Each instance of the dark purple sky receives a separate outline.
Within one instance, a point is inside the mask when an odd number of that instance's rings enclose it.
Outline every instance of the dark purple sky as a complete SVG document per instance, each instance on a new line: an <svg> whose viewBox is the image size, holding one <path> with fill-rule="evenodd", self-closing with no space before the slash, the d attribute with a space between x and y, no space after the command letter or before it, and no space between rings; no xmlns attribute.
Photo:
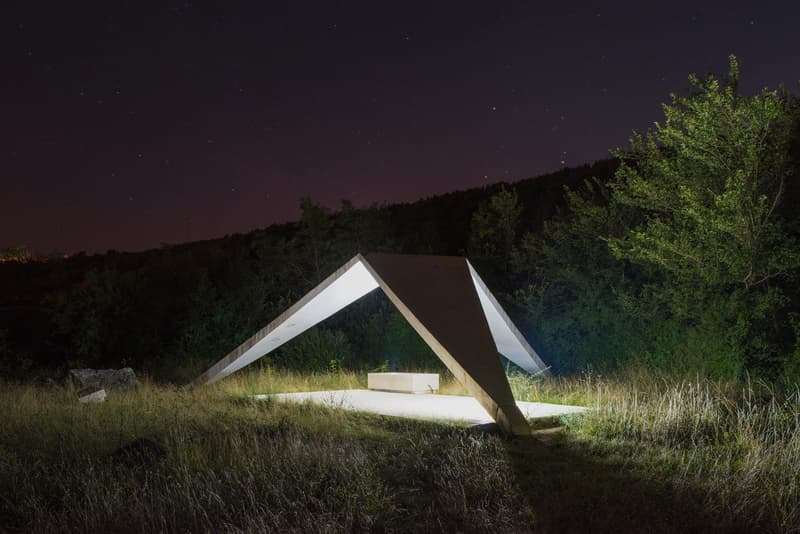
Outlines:
<svg viewBox="0 0 800 534"><path fill-rule="evenodd" d="M447 191L534 175L606 157L610 147L626 145L631 129L645 129L661 117L659 105L671 91L684 89L688 72L725 72L729 53L740 56L745 92L783 81L794 91L800 78L800 2L542 2L371 2L362 4L269 2L207 4L110 0L90 6L84 2L4 2L0 10L0 247L23 243L43 251L137 250L169 243L222 236L297 218L299 197L308 195L332 207L345 197L360 207L374 202L408 201Z"/></svg>

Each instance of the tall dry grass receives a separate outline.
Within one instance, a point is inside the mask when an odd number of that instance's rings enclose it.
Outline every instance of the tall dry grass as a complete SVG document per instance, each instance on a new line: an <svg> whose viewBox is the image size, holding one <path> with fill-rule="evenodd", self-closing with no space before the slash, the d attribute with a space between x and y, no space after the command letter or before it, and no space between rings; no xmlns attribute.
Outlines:
<svg viewBox="0 0 800 534"><path fill-rule="evenodd" d="M565 418L566 427L573 437L595 453L625 455L630 466L654 477L668 478L680 488L700 488L704 507L711 513L737 524L758 525L768 530L788 532L800 530L800 390L797 385L779 388L761 381L714 381L697 376L677 376L634 370L620 375L605 377L589 374L580 377L533 380L523 376L512 376L510 380L517 399L560 402L590 406L593 410L579 417Z"/></svg>
<svg viewBox="0 0 800 534"><path fill-rule="evenodd" d="M800 527L800 391L757 382L716 382L697 377L676 377L636 371L621 375L539 379L513 375L509 378L517 399L588 405L594 410L558 421L566 429L555 445L533 444L470 432L457 426L378 417L313 406L248 400L253 393L365 387L366 376L346 372L309 374L263 369L237 375L213 386L190 390L147 383L132 393L112 392L106 404L80 405L70 389L47 389L15 384L0 384L0 530L44 532L73 531L127 532L178 531L220 532L442 531L524 532L532 530L641 528L663 531L708 524L715 528L791 532ZM168 458L152 464L123 465L111 455L119 447L143 436L167 446ZM442 392L460 394L464 389L443 374ZM679 522L680 514L712 517ZM680 497L667 504L659 499L667 495Z"/></svg>
<svg viewBox="0 0 800 534"><path fill-rule="evenodd" d="M137 392L111 392L106 403L81 405L69 389L48 389L10 384L0 386L0 531L49 532L344 532L375 530L408 532L433 528L512 531L532 522L529 509L512 505L520 499L507 456L498 438L472 435L455 426L378 418L312 406L248 400L244 395L269 377L242 377L215 386L191 390L144 383ZM113 458L115 450L141 436L159 442L170 451L165 460L128 465ZM352 385L353 376L307 376L280 374L283 390L305 386L330 388Z"/></svg>

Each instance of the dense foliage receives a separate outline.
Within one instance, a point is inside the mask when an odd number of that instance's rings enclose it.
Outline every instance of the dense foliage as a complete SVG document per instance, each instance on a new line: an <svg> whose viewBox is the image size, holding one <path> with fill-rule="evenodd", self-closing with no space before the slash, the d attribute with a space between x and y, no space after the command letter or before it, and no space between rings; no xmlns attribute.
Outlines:
<svg viewBox="0 0 800 534"><path fill-rule="evenodd" d="M542 233L528 235L520 247L519 269L533 279L519 294L548 352L562 367L575 369L575 365L610 366L634 360L655 368L696 370L731 378L747 370L774 377L782 372L792 378L797 353L796 316L798 297L796 282L800 260L797 236L797 215L781 207L796 205L797 131L797 102L784 92L765 90L754 96L738 95L739 68L733 56L727 81L690 76L693 91L688 95L672 95L672 103L664 105L665 120L651 131L633 136L629 152L617 152L620 165L609 182L590 181L583 189L566 193L568 210L547 225Z"/></svg>
<svg viewBox="0 0 800 534"><path fill-rule="evenodd" d="M797 99L784 91L765 90L749 97L738 92L739 68L733 57L727 79L691 76L692 90L664 105L664 121L648 132L633 135L629 150L617 152L615 160L524 181L443 195L408 204L355 209L347 200L335 211L303 197L301 221L213 241L168 246L138 254L81 255L64 260L2 263L0 271L0 374L12 375L37 367L132 365L159 378L180 381L190 379L265 324L357 252L382 251L428 254L468 254L535 348L558 372L615 368L635 363L652 368L697 371L720 377L737 377L745 372L796 379L800 374L800 327L798 279L800 218L795 211L800 196L797 175L800 140ZM439 362L382 295L372 294L267 358L272 364L310 370L431 367Z"/></svg>

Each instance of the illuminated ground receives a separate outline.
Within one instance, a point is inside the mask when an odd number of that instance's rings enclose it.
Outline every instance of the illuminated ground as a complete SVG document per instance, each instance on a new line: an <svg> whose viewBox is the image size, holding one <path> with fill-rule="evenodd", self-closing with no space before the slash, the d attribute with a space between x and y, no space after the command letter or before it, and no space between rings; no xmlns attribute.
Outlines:
<svg viewBox="0 0 800 534"><path fill-rule="evenodd" d="M334 391L303 392L253 396L258 399L272 398L280 401L317 403L336 408L386 415L421 419L455 421L473 424L488 423L494 421L473 397L432 394L416 394L398 393L367 390L339 390ZM518 401L517 404L524 415L529 418L550 417L585 411L584 407L544 403Z"/></svg>

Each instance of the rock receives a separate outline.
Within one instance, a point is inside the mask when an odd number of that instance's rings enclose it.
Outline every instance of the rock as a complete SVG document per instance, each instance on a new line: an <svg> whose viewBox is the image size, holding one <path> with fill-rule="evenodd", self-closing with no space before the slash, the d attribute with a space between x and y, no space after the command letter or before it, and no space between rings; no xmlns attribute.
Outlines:
<svg viewBox="0 0 800 534"><path fill-rule="evenodd" d="M168 449L162 445L154 441L147 438L138 438L116 450L111 455L112 459L122 465L129 467L148 467L156 464L168 456Z"/></svg>
<svg viewBox="0 0 800 534"><path fill-rule="evenodd" d="M69 370L68 376L75 388L80 389L88 387L95 387L107 389L130 389L138 387L138 382L134 372L130 367L119 369L73 369Z"/></svg>
<svg viewBox="0 0 800 534"><path fill-rule="evenodd" d="M82 389L78 393L78 398L79 402L83 403L98 402L105 402L107 395L105 389L94 387L90 387Z"/></svg>

